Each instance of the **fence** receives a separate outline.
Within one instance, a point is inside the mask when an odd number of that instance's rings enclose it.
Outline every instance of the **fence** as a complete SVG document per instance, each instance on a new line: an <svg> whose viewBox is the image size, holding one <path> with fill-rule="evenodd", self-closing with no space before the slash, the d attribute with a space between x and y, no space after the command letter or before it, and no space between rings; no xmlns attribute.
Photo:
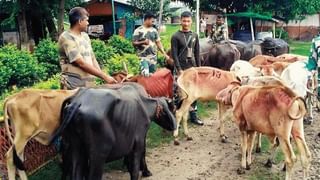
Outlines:
<svg viewBox="0 0 320 180"><path fill-rule="evenodd" d="M34 140L32 140L27 143L25 150L24 156L25 156L24 164L27 170L27 173L30 174L34 172L40 167L55 156L56 152L54 146L46 146L41 144ZM7 179L6 157L5 155L8 150L12 144L9 139L6 132L4 124L0 124L0 180L5 179Z"/></svg>

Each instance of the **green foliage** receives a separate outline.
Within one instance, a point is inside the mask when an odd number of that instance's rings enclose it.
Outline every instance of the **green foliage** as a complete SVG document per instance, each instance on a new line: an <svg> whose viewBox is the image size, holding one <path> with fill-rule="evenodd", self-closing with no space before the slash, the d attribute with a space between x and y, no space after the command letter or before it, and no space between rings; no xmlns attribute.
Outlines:
<svg viewBox="0 0 320 180"><path fill-rule="evenodd" d="M55 42L50 39L44 39L40 41L35 50L34 55L37 59L40 64L44 67L47 74L47 76L42 78L42 79L46 79L59 72L60 72L59 57L57 43Z"/></svg>
<svg viewBox="0 0 320 180"><path fill-rule="evenodd" d="M1 66L0 71L0 93L2 93L7 87L7 85L10 79L12 72L12 70L6 66L4 66L4 65L0 60L0 68ZM0 56L1 58L1 54Z"/></svg>
<svg viewBox="0 0 320 180"><path fill-rule="evenodd" d="M115 53L118 54L130 53L134 53L135 51L133 46L131 42L123 37L118 35L113 35L108 41L108 45L113 47L115 49Z"/></svg>
<svg viewBox="0 0 320 180"><path fill-rule="evenodd" d="M134 54L125 54L123 55L115 55L112 59L111 57L110 63L109 61L104 69L104 70L110 74L112 74L120 71L124 71L124 63L125 63L128 69L128 73L131 74L138 74L139 72L139 68L140 62L138 57Z"/></svg>
<svg viewBox="0 0 320 180"><path fill-rule="evenodd" d="M115 54L116 50L112 47L111 46L107 46L104 41L98 40L93 40L91 41L93 50L97 60L100 66L105 66L108 62Z"/></svg>
<svg viewBox="0 0 320 180"><path fill-rule="evenodd" d="M279 38L283 39L287 41L289 40L289 36L287 31L286 31L282 28L276 28L275 33L276 38ZM280 33L281 33L281 37L280 38Z"/></svg>
<svg viewBox="0 0 320 180"><path fill-rule="evenodd" d="M160 1L150 0L130 0L131 5L143 11L144 12L149 11L153 13L158 16L160 11ZM163 17L167 17L169 16L171 12L170 13L169 3L170 5L170 0L164 0L163 9Z"/></svg>
<svg viewBox="0 0 320 180"><path fill-rule="evenodd" d="M8 86L6 87L16 85L19 87L32 85L35 81L36 82L46 75L43 68L41 67L33 56L27 52L18 50L15 46L11 45L8 45L1 48L0 49L0 62L4 65L0 68L5 68L1 71L4 71L5 77L11 77L8 79L9 78L4 78L4 80L9 80L6 82L2 82L2 84L6 84Z"/></svg>
<svg viewBox="0 0 320 180"><path fill-rule="evenodd" d="M34 85L32 88L39 89L60 89L60 74L61 73L53 75L50 79L49 79L45 81L42 81Z"/></svg>

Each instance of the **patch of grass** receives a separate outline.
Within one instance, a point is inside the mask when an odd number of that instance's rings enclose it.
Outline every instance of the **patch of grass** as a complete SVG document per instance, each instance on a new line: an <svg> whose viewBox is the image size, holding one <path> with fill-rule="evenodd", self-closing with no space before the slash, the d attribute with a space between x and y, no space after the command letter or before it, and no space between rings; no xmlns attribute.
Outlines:
<svg viewBox="0 0 320 180"><path fill-rule="evenodd" d="M290 53L302 55L307 56L309 56L310 52L311 42L307 42L295 41L291 41L290 43L289 41L290 49Z"/></svg>
<svg viewBox="0 0 320 180"><path fill-rule="evenodd" d="M56 157L54 160L50 162L45 166L32 175L28 177L29 179L30 180L54 180L61 179L62 172L58 163L58 161Z"/></svg>
<svg viewBox="0 0 320 180"><path fill-rule="evenodd" d="M280 172L275 172L269 171L271 170L263 167L260 167L262 168L258 168L251 171L252 175L247 179L250 180L280 180L284 179L284 173Z"/></svg>

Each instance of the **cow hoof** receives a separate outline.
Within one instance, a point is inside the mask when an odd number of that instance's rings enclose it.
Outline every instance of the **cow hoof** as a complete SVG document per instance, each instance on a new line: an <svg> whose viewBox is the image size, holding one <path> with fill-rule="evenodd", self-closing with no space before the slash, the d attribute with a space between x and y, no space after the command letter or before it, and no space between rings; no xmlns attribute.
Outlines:
<svg viewBox="0 0 320 180"><path fill-rule="evenodd" d="M143 178L144 177L148 177L152 176L152 173L148 170L142 173Z"/></svg>
<svg viewBox="0 0 320 180"><path fill-rule="evenodd" d="M237 173L240 175L241 174L245 174L245 172L244 168L241 167L237 169Z"/></svg>
<svg viewBox="0 0 320 180"><path fill-rule="evenodd" d="M180 145L180 142L178 140L174 140L174 145Z"/></svg>
<svg viewBox="0 0 320 180"><path fill-rule="evenodd" d="M256 153L261 153L261 147L257 147L256 149Z"/></svg>
<svg viewBox="0 0 320 180"><path fill-rule="evenodd" d="M227 139L228 137L224 135L220 136L221 138L221 142L223 143L227 143L228 142Z"/></svg>
<svg viewBox="0 0 320 180"><path fill-rule="evenodd" d="M246 170L250 170L251 169L249 164L246 165Z"/></svg>
<svg viewBox="0 0 320 180"><path fill-rule="evenodd" d="M286 165L285 163L282 169L282 171L284 171L285 173L286 169Z"/></svg>
<svg viewBox="0 0 320 180"><path fill-rule="evenodd" d="M193 138L188 136L187 139L187 141L192 141L193 139Z"/></svg>
<svg viewBox="0 0 320 180"><path fill-rule="evenodd" d="M272 168L272 161L269 159L268 158L266 165L265 163L265 167L270 168Z"/></svg>

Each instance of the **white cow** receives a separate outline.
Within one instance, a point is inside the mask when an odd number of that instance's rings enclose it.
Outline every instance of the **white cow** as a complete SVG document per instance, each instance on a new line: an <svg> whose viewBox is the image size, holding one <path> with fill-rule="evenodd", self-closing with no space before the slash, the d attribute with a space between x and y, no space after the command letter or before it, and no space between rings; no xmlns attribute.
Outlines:
<svg viewBox="0 0 320 180"><path fill-rule="evenodd" d="M247 61L241 60L236 60L232 65L230 69L230 71L235 73L237 77L239 77L241 80L242 82L243 78L244 78L260 76L262 75L259 68L254 67L254 66Z"/></svg>

